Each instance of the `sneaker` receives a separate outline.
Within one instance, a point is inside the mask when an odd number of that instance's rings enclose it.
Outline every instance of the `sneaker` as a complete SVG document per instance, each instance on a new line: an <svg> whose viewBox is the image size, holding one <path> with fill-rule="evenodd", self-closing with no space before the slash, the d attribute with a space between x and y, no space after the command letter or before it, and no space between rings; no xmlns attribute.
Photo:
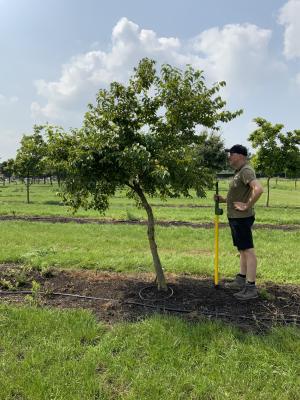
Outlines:
<svg viewBox="0 0 300 400"><path fill-rule="evenodd" d="M234 294L234 297L239 300L247 300L254 299L258 297L258 291L256 286L254 285L256 284L249 284L247 282L243 290L239 292Z"/></svg>
<svg viewBox="0 0 300 400"><path fill-rule="evenodd" d="M234 280L230 282L226 282L225 284L225 288L235 290L242 290L245 286L246 282L246 278L239 276L241 275L236 275L235 279Z"/></svg>

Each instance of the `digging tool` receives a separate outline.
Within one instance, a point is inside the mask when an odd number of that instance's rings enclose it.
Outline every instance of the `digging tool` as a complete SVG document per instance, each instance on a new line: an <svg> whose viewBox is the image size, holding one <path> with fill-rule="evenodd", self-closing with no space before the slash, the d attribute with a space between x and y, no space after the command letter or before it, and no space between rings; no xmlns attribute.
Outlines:
<svg viewBox="0 0 300 400"><path fill-rule="evenodd" d="M216 186L215 207L215 226L214 247L214 282L215 288L219 288L219 216L223 214L223 210L219 206L219 192L218 181L216 181Z"/></svg>

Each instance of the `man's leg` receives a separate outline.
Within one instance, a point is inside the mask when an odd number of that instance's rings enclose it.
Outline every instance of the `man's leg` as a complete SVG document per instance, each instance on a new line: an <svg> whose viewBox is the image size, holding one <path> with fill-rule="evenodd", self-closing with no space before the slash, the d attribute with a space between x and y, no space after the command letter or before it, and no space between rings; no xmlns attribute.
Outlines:
<svg viewBox="0 0 300 400"><path fill-rule="evenodd" d="M229 289L243 290L246 283L246 274L249 281L253 275L250 271L254 270L254 276L256 271L256 259L253 246L253 242L251 228L254 219L252 218L242 219L244 218L229 218L229 225L230 225L233 242L233 245L239 249L240 259L240 271L232 282L225 283L225 287ZM244 249L247 245L251 248L246 250L241 250L240 248ZM249 271L248 270L248 263L249 265ZM250 274L249 278L248 276L249 272ZM255 265L255 268L252 266Z"/></svg>
<svg viewBox="0 0 300 400"><path fill-rule="evenodd" d="M250 282L255 282L256 278L257 262L257 260L254 248L250 248L250 249L240 251L241 255L240 262L241 270L245 271L247 271L242 273L247 275L247 280ZM245 268L244 270L245 266L246 264L246 270Z"/></svg>
<svg viewBox="0 0 300 400"><path fill-rule="evenodd" d="M225 284L225 288L229 289L238 290L242 290L244 287L246 283L247 265L247 257L245 251L241 250L239 250L240 258L240 270L239 274L237 274L234 280L230 282L226 282Z"/></svg>
<svg viewBox="0 0 300 400"><path fill-rule="evenodd" d="M256 276L257 262L256 255L253 247L249 249L240 251L242 255L241 254L241 259L246 260L246 264L247 278L246 284L243 290L239 292L234 294L235 297L240 300L247 300L254 299L258 297L258 292L255 284Z"/></svg>
<svg viewBox="0 0 300 400"><path fill-rule="evenodd" d="M247 256L244 249L239 251L240 255L240 274L246 276L247 272Z"/></svg>

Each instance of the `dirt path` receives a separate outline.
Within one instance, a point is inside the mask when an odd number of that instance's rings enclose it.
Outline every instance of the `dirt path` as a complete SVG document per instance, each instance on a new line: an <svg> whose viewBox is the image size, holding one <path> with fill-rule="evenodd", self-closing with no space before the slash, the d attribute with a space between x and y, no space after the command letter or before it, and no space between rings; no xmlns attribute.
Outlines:
<svg viewBox="0 0 300 400"><path fill-rule="evenodd" d="M61 223L65 223L92 224L90 223L99 224L114 224L123 225L127 224L134 225L145 225L148 223L146 221L138 220L122 220L108 219L90 218L86 218L58 216L24 216L2 215L0 217L0 221L19 221L38 222ZM156 225L166 227L175 227L173 226L182 227L203 228L210 229L214 227L214 224L209 222L203 223L197 223L185 221L160 221L156 221ZM300 230L300 224L277 225L273 224L255 224L253 229L267 229L287 231L291 231ZM219 226L221 228L228 227L228 223L220 223Z"/></svg>
<svg viewBox="0 0 300 400"><path fill-rule="evenodd" d="M11 264L0 265L0 301L12 304L26 302L25 293L31 289L33 279L40 284L40 291L44 293L37 296L36 300L39 305L61 308L82 308L91 310L101 321L110 324L122 321L136 321L155 313L160 313L176 315L193 322L210 319L221 320L247 330L258 332L264 332L274 325L300 325L300 286L294 285L276 285L270 282L260 286L261 296L257 299L246 302L240 302L235 299L232 291L223 288L223 281L220 288L216 290L210 278L196 276L167 274L167 279L170 290L167 295L158 293L151 288L153 274L124 274L89 271L52 270L42 273L35 271L27 271L18 265ZM22 280L17 290L26 292L21 294L11 290L8 286L15 286L22 275ZM172 290L174 294L167 299Z"/></svg>

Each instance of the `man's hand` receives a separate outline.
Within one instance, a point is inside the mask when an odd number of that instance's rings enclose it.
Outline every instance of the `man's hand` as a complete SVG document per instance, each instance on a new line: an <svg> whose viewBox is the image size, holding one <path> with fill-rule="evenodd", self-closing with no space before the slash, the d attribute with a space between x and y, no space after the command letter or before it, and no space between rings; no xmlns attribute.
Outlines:
<svg viewBox="0 0 300 400"><path fill-rule="evenodd" d="M239 211L245 211L252 207L256 202L259 198L263 192L263 188L258 180L255 179L249 183L250 188L251 186L252 191L249 199L247 203L239 202L234 202L234 208Z"/></svg>
<svg viewBox="0 0 300 400"><path fill-rule="evenodd" d="M218 201L220 203L226 203L227 200L223 196L217 195L215 193L214 197L214 201Z"/></svg>
<svg viewBox="0 0 300 400"><path fill-rule="evenodd" d="M239 211L246 211L249 207L250 206L246 203L240 202L234 202L233 205L234 203L234 208Z"/></svg>

